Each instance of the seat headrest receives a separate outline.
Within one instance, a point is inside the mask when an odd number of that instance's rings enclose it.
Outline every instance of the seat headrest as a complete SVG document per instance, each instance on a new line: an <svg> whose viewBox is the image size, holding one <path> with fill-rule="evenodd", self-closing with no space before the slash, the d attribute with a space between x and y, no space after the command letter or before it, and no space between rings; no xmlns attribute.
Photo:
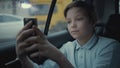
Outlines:
<svg viewBox="0 0 120 68"><path fill-rule="evenodd" d="M120 41L120 14L112 14L111 16L110 14L108 21L106 25L105 36L113 38Z"/></svg>
<svg viewBox="0 0 120 68"><path fill-rule="evenodd" d="M120 14L113 14L111 15L110 15L107 23L108 27L110 25L115 26L120 25Z"/></svg>

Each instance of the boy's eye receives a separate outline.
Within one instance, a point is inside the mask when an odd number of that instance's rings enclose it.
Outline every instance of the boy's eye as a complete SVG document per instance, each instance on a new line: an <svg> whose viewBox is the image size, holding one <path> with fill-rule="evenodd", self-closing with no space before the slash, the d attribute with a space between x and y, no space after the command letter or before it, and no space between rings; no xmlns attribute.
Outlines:
<svg viewBox="0 0 120 68"><path fill-rule="evenodd" d="M76 20L80 20L79 21L84 19L82 18L76 18Z"/></svg>
<svg viewBox="0 0 120 68"><path fill-rule="evenodd" d="M72 21L67 21L68 24L72 23L70 22Z"/></svg>

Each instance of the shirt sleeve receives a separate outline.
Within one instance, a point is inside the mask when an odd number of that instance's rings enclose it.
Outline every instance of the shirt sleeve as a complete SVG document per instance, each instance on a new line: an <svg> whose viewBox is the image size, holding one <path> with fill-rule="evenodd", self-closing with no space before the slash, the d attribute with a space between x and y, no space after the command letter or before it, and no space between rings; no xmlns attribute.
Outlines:
<svg viewBox="0 0 120 68"><path fill-rule="evenodd" d="M66 58L67 56L68 51L71 51L73 48L73 44L72 46L73 43L69 41L70 42L68 42L64 44L63 45L60 49L60 50L64 55Z"/></svg>
<svg viewBox="0 0 120 68"><path fill-rule="evenodd" d="M51 60L46 60L43 65L39 65L35 63L33 63L34 67L35 68L59 68L58 64L55 62Z"/></svg>
<svg viewBox="0 0 120 68"><path fill-rule="evenodd" d="M115 41L113 42L112 42L103 48L101 50L97 56L95 62L94 60L93 68L109 68L109 66L110 66L113 53L114 48L118 45L120 44Z"/></svg>
<svg viewBox="0 0 120 68"><path fill-rule="evenodd" d="M113 55L111 65L110 63L110 68L120 68L120 44L116 47L115 48L114 52L113 50Z"/></svg>
<svg viewBox="0 0 120 68"><path fill-rule="evenodd" d="M39 65L35 63L33 63L34 67L35 68L59 68L59 65L55 62L51 60L46 60L44 64L43 65ZM67 44L64 44L60 49L60 50L66 57L66 46L65 45Z"/></svg>

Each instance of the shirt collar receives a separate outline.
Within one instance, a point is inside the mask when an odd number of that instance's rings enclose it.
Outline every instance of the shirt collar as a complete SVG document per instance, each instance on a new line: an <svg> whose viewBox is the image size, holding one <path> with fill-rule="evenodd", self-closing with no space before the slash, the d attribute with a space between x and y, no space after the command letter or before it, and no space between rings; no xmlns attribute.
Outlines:
<svg viewBox="0 0 120 68"><path fill-rule="evenodd" d="M93 34L93 35L87 43L81 46L78 42L79 41L75 40L76 45L75 46L76 51L77 50L81 48L82 49L90 49L97 43L98 39L97 35L95 34Z"/></svg>

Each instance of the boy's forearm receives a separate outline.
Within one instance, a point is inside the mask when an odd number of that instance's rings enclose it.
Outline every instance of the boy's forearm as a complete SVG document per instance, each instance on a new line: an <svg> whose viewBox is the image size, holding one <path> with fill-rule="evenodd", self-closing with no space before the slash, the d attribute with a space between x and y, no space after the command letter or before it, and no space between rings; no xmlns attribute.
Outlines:
<svg viewBox="0 0 120 68"><path fill-rule="evenodd" d="M28 58L25 59L21 61L22 68L34 68L34 65L32 61Z"/></svg>

